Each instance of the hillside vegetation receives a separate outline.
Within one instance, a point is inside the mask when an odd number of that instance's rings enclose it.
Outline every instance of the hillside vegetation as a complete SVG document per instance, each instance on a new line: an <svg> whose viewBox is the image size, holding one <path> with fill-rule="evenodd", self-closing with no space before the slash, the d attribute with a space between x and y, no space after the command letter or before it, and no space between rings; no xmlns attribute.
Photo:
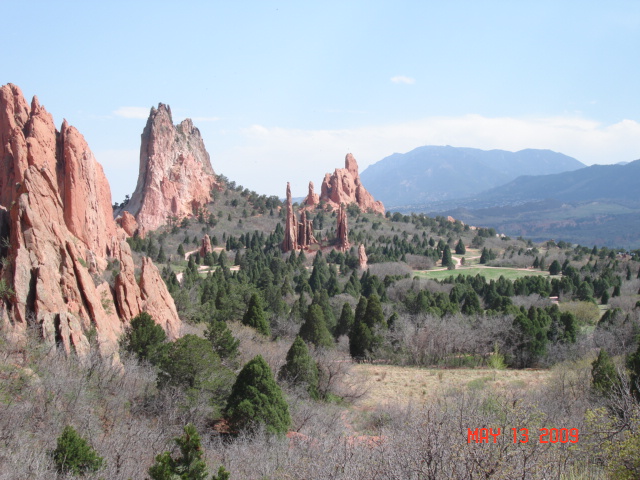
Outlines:
<svg viewBox="0 0 640 480"><path fill-rule="evenodd" d="M100 358L96 344L88 358L67 357L33 337L26 346L1 342L0 479L72 477L59 468L52 453L65 427L70 426L102 459L83 478L159 478L159 471L174 473L186 466L208 478L223 465L233 479L274 478L362 479L379 478L637 478L640 472L637 456L640 421L639 391L640 253L550 241L542 243L500 236L492 228L475 228L441 217L392 213L383 216L362 212L354 205L347 207L351 250L334 251L336 214L319 208L308 214L320 243L303 252L281 253L284 210L278 198L261 196L222 178L226 186L205 209L140 238L128 239L137 257L150 256L157 263L186 327L181 338L170 343L152 320L140 317L122 339L119 363ZM495 443L475 443L469 433L484 427L502 431ZM205 233L211 237L215 251L200 259L199 244ZM357 245L364 243L370 265L363 271L358 269ZM522 442L525 427L530 435L528 443Z"/></svg>

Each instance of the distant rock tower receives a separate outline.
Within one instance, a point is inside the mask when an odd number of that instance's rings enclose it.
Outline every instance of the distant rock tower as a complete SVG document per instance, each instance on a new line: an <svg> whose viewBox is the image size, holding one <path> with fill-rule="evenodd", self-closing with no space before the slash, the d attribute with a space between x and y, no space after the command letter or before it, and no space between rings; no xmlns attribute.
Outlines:
<svg viewBox="0 0 640 480"><path fill-rule="evenodd" d="M344 204L341 204L338 211L337 220L336 234L338 242L337 245L338 250L342 251L346 251L350 246L348 238L348 228L347 213Z"/></svg>

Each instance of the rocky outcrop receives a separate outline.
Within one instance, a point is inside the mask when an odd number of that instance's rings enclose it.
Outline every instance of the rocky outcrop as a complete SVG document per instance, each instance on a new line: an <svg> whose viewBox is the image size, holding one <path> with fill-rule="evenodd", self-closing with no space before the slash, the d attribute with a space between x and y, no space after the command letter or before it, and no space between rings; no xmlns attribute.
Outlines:
<svg viewBox="0 0 640 480"><path fill-rule="evenodd" d="M201 241L201 246L199 251L200 257L204 258L207 253L211 253L214 251L213 250L210 238L208 234L205 234Z"/></svg>
<svg viewBox="0 0 640 480"><path fill-rule="evenodd" d="M348 238L348 225L346 208L341 204L338 211L337 218L336 237L337 235L337 249L343 251L347 251L350 245Z"/></svg>
<svg viewBox="0 0 640 480"><path fill-rule="evenodd" d="M300 219L298 223L298 244L300 248L305 248L313 244L318 243L314 236L313 229L313 220L307 220L306 213L304 210L300 214Z"/></svg>
<svg viewBox="0 0 640 480"><path fill-rule="evenodd" d="M298 232L297 221L293 211L291 191L289 182L287 182L286 197L286 201L285 206L286 210L285 225L285 233L282 248L283 252L289 252L298 248L297 236Z"/></svg>
<svg viewBox="0 0 640 480"><path fill-rule="evenodd" d="M382 202L376 201L370 193L363 186L360 179L357 162L350 152L345 159L345 168L335 170L333 174L326 174L321 187L321 193L318 201L324 203L334 210L338 210L341 204L349 205L354 203L358 205L362 211L384 214L385 210ZM311 189L309 194L302 203L305 205L315 205Z"/></svg>
<svg viewBox="0 0 640 480"><path fill-rule="evenodd" d="M314 191L314 185L312 181L309 182L308 190L308 194L303 201L303 205L306 207L315 208L315 206L319 204L319 196Z"/></svg>
<svg viewBox="0 0 640 480"><path fill-rule="evenodd" d="M313 222L306 219L306 213L303 209L300 216L300 221L297 220L293 210L290 186L288 181L286 193L286 203L285 234L282 246L283 252L288 252L292 250L304 249L313 244L318 243L313 234Z"/></svg>
<svg viewBox="0 0 640 480"><path fill-rule="evenodd" d="M11 246L1 252L8 261L2 262L1 278L13 291L0 299L0 324L3 334L14 339L24 338L28 325L38 328L46 342L82 356L89 351L89 332L94 332L99 350L104 356L117 355L117 341L132 316L145 309L154 311L159 321L171 336L177 337L180 327L180 322L165 284L158 284L157 270L144 266L140 282L136 282L132 257L124 233L113 220L109 185L101 167L96 161L81 134L64 121L59 132L55 129L52 117L34 98L29 109L18 87L10 84L0 88L0 136L1 140L0 197L2 206L9 211L1 215L0 232ZM104 279L113 277L107 266L115 264L118 259L120 270L113 287Z"/></svg>
<svg viewBox="0 0 640 480"><path fill-rule="evenodd" d="M365 249L364 244L360 244L358 248L358 254L359 270L363 270L367 269L368 263L368 257L367 257Z"/></svg>
<svg viewBox="0 0 640 480"><path fill-rule="evenodd" d="M178 125L174 126L170 108L160 102L157 109L153 107L142 135L139 176L136 188L124 209L134 215L142 232L154 230L167 223L171 217L178 219L188 216L197 215L198 211L212 200L211 190L219 187L199 130L195 127L190 119L186 119Z"/></svg>
<svg viewBox="0 0 640 480"><path fill-rule="evenodd" d="M116 222L125 232L128 236L133 237L138 231L138 224L135 218L132 214L125 210L121 215L116 218Z"/></svg>

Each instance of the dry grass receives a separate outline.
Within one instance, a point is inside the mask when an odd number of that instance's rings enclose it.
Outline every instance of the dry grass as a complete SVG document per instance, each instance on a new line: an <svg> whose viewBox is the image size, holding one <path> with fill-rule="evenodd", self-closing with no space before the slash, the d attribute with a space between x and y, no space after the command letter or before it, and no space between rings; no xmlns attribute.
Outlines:
<svg viewBox="0 0 640 480"><path fill-rule="evenodd" d="M480 369L428 369L412 367L361 364L354 366L352 373L354 381L363 383L368 390L367 394L356 402L356 406L365 409L387 405L398 405L421 404L432 401L458 390L465 389L472 391L483 389L490 389L497 392L503 392L516 390L535 391L551 378L551 372L547 370L502 370Z"/></svg>

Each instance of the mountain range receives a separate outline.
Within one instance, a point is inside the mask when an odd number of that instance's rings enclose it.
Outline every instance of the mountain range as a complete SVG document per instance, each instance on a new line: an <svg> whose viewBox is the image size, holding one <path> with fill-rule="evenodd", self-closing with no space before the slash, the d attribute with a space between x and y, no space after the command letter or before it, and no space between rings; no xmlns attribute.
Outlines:
<svg viewBox="0 0 640 480"><path fill-rule="evenodd" d="M421 147L403 155L395 154L373 165L362 173L363 182L375 197L383 199L389 208L404 212L422 212L433 216L438 215L451 216L472 225L491 227L508 235L522 235L537 241L555 238L587 245L597 244L613 247L640 248L640 197L637 186L640 182L640 160L609 165L594 165L587 167L571 157L547 150L524 150L514 153L497 150L487 151L465 148L443 147ZM515 177L503 182L499 181L509 175Z"/></svg>
<svg viewBox="0 0 640 480"><path fill-rule="evenodd" d="M504 184L522 175L552 174L584 168L584 164L573 158L550 150L527 149L516 152L497 150L486 151L472 148L458 148L450 146L423 146L404 154L396 153L383 159L364 170L361 175L362 181L377 199L382 201L387 208L396 208L410 205L423 204L466 197Z"/></svg>

